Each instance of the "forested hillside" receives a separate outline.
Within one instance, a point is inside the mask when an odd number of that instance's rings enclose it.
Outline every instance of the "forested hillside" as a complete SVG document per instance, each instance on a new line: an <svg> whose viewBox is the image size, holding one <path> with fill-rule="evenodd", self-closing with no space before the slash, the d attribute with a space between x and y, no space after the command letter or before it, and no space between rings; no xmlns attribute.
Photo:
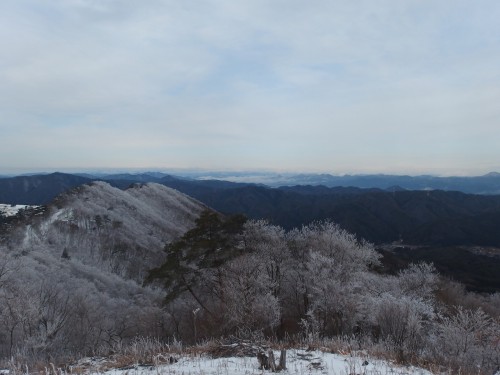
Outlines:
<svg viewBox="0 0 500 375"><path fill-rule="evenodd" d="M161 310L161 294L153 289L142 285L146 272L152 267L165 260L164 245L180 236L194 225L195 220L205 207L187 196L161 185L137 185L125 191L115 188L103 182L96 182L76 188L62 195L43 209L22 212L21 216L2 225L0 255L0 357L7 358L17 354L26 359L52 360L76 353L89 353L103 346L108 348L138 336L159 336L164 334L164 315Z"/></svg>
<svg viewBox="0 0 500 375"><path fill-rule="evenodd" d="M500 196L484 196L442 191L400 191L390 192L354 189L334 189L312 187L304 192L306 187L275 189L256 186L248 186L193 194L197 199L222 212L233 213L243 213L251 218L258 219L264 218L275 224L288 229L311 223L317 220L333 220L342 227L359 236L375 243L381 243L402 240L407 243L423 245L483 245L500 246L500 234L498 220L486 220L500 213Z"/></svg>

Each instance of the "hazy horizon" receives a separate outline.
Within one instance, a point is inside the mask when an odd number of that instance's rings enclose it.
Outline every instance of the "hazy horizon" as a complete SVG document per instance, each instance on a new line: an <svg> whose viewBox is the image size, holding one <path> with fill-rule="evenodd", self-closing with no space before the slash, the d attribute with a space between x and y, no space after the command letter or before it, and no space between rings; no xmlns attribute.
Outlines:
<svg viewBox="0 0 500 375"><path fill-rule="evenodd" d="M466 1L369 1L349 2L327 1L242 1L218 0L182 2L159 0L144 2L81 0L54 1L40 0L7 0L0 2L1 67L0 72L0 172L111 169L171 170L175 169L240 170L342 174L479 175L500 170L500 26L500 2L492 0Z"/></svg>
<svg viewBox="0 0 500 375"><path fill-rule="evenodd" d="M418 173L400 173L396 172L392 173L378 172L352 172L338 173L330 171L284 170L254 169L241 170L233 169L224 169L182 168L124 168L57 168L16 170L0 169L0 176L16 176L46 174L50 174L55 173L101 175L112 174L124 174L161 173L181 176L199 176L208 177L212 176L216 179L222 176L231 177L245 176L250 177L281 175L286 176L309 175L317 175L346 176L381 175L404 176L416 177L421 176L444 177L478 177L490 174L500 174L498 171L489 171L485 173L477 174L456 174Z"/></svg>

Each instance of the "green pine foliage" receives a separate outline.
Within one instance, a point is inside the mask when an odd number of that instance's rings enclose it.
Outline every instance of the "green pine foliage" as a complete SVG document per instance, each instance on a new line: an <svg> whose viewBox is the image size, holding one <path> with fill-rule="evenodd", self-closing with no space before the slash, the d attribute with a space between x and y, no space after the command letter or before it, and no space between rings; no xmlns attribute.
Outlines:
<svg viewBox="0 0 500 375"><path fill-rule="evenodd" d="M242 215L225 216L210 210L205 210L196 221L196 226L187 232L178 240L165 246L167 257L166 261L160 266L151 270L146 279L146 284L156 281L161 281L167 291L167 302L173 299L183 292L188 291L193 294L192 287L200 282L200 273L205 269L218 267L238 255L236 251L239 247L240 236L247 218Z"/></svg>

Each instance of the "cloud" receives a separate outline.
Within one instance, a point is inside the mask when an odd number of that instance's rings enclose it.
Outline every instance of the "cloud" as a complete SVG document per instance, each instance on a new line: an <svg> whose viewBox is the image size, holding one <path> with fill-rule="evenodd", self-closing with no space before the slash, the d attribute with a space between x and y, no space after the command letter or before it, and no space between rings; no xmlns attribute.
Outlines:
<svg viewBox="0 0 500 375"><path fill-rule="evenodd" d="M399 172L436 169L442 172L465 169L479 173L498 167L493 160L500 160L500 150L492 139L498 139L500 39L500 5L494 1L466 2L394 1L261 1L152 1L138 2L123 0L7 0L0 3L0 36L2 40L0 80L0 129L5 146L0 152L1 167L70 167L111 165L170 167L315 169L334 172L375 170ZM29 157L18 145L29 145L38 156Z"/></svg>

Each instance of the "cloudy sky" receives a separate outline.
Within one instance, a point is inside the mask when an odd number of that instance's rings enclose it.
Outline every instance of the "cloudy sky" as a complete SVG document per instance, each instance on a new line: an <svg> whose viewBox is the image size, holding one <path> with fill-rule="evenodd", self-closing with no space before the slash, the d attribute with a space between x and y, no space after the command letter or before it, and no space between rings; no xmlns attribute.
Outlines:
<svg viewBox="0 0 500 375"><path fill-rule="evenodd" d="M102 168L201 168L221 170L251 170L310 171L338 173L480 174L500 169L500 2L496 0L343 0L136 0L1 0L0 11L0 172Z"/></svg>

